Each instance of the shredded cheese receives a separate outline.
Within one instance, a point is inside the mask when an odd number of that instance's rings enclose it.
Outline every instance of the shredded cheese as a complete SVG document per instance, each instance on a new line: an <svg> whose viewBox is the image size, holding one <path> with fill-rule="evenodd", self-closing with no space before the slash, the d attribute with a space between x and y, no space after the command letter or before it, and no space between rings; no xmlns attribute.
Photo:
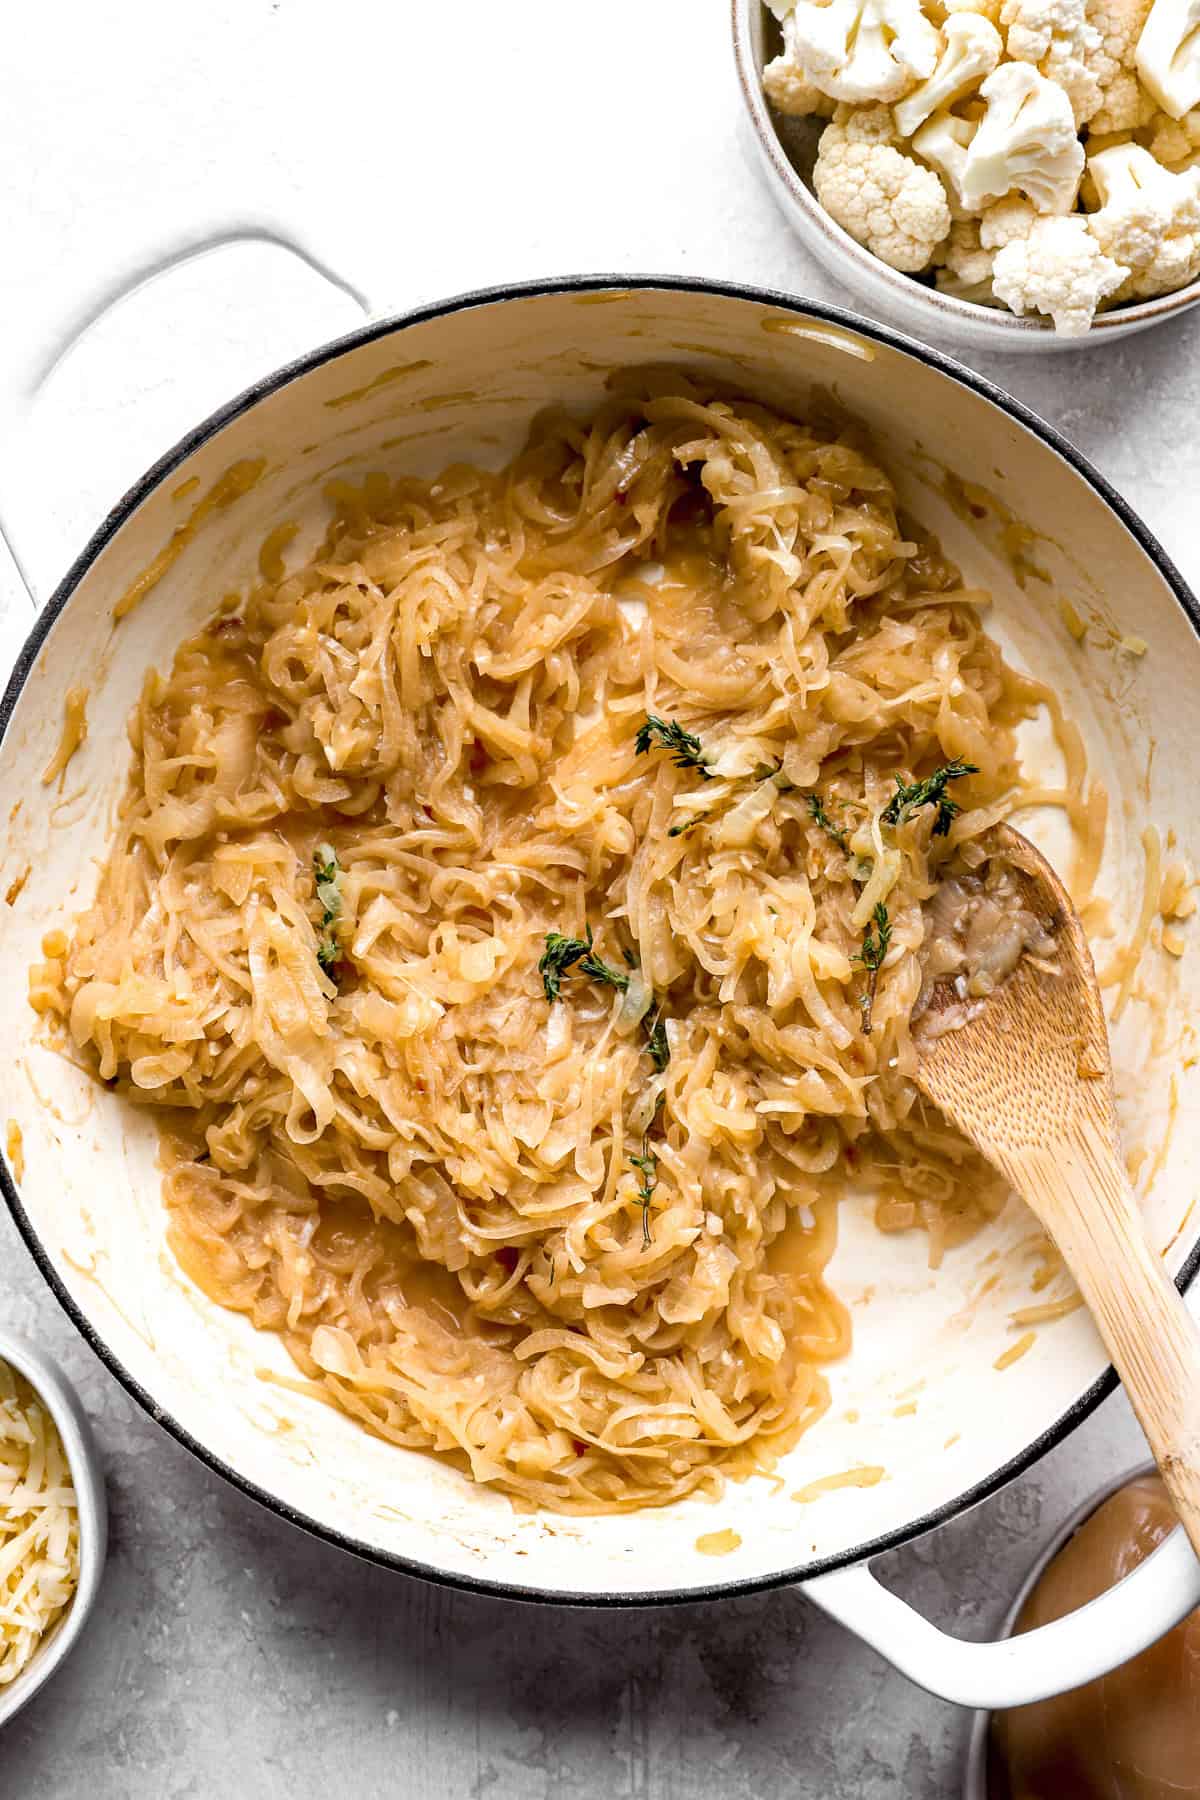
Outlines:
<svg viewBox="0 0 1200 1800"><path fill-rule="evenodd" d="M79 1567L78 1521L76 1497L66 1456L55 1425L29 1385L4 1363L0 1363L0 1687L8 1684L25 1669L43 1637L61 1616L77 1586Z"/></svg>

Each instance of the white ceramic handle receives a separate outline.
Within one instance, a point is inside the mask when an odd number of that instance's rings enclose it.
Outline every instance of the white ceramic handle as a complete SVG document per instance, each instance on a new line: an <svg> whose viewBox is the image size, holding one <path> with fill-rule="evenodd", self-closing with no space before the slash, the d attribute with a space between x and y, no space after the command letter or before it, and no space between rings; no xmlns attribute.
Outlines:
<svg viewBox="0 0 1200 1800"><path fill-rule="evenodd" d="M1200 1604L1200 1565L1183 1531L1177 1528L1157 1550L1116 1586L1062 1619L1006 1640L980 1643L960 1640L941 1631L875 1578L866 1562L805 1582L805 1595L875 1649L913 1682L944 1699L969 1708L998 1709L1039 1701L1075 1688L1116 1668L1159 1639Z"/></svg>
<svg viewBox="0 0 1200 1800"><path fill-rule="evenodd" d="M30 511L24 500L45 473L29 466L27 436L30 411L39 389L92 327L114 307L143 288L200 257L235 244L266 244L285 250L353 300L370 317L372 308L365 295L328 265L299 233L274 219L246 216L240 219L193 223L147 257L114 260L112 266L94 274L84 292L65 284L62 296L51 287L30 326L0 366L0 528L35 608L39 604L22 535Z"/></svg>

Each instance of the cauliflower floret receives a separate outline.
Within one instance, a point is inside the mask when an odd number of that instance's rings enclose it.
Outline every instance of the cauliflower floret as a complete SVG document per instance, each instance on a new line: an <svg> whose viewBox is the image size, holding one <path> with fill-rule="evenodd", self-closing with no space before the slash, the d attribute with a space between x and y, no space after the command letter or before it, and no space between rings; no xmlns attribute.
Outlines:
<svg viewBox="0 0 1200 1800"><path fill-rule="evenodd" d="M1006 44L1010 58L1030 64L1061 87L1070 97L1076 125L1086 122L1101 104L1100 84L1091 64L1100 46L1099 33L1086 21L1086 0L1004 0L1000 21L1007 30Z"/></svg>
<svg viewBox="0 0 1200 1800"><path fill-rule="evenodd" d="M883 105L853 110L843 107L821 136L813 178L816 195L829 214L856 240L893 268L913 274L928 267L938 243L949 234L951 219L945 191L936 173L896 148L892 116Z"/></svg>
<svg viewBox="0 0 1200 1800"><path fill-rule="evenodd" d="M1176 175L1163 168L1145 148L1132 143L1111 148L1089 159L1089 171L1101 201L1100 209L1087 216L1086 225L1102 250L1125 267L1128 278L1115 298L1119 300L1146 298L1175 291L1200 275L1200 166Z"/></svg>
<svg viewBox="0 0 1200 1800"><path fill-rule="evenodd" d="M980 241L980 222L978 216L958 218L953 222L949 236L938 252L939 263L935 279L939 290L952 296L979 304L996 304L991 282L993 254L982 248Z"/></svg>
<svg viewBox="0 0 1200 1800"><path fill-rule="evenodd" d="M1011 195L987 208L980 218L980 240L983 247L994 252L1028 234L1038 214L1036 208L1027 200L1018 195Z"/></svg>
<svg viewBox="0 0 1200 1800"><path fill-rule="evenodd" d="M1011 195L986 207L982 213L956 222L946 243L939 252L939 261L944 264L945 275L938 273L938 284L944 291L983 303L1002 304L991 288L996 253L1010 243L1027 236L1040 215L1032 204L1020 195Z"/></svg>
<svg viewBox="0 0 1200 1800"><path fill-rule="evenodd" d="M1177 120L1157 111L1148 122L1145 145L1155 159L1174 172L1187 170L1200 160L1200 108L1190 111ZM1089 134L1089 154L1098 149Z"/></svg>
<svg viewBox="0 0 1200 1800"><path fill-rule="evenodd" d="M1001 8L1004 0L941 0L941 10L946 18L962 12L974 13L985 18L995 27L999 29Z"/></svg>
<svg viewBox="0 0 1200 1800"><path fill-rule="evenodd" d="M792 17L795 57L814 86L836 100L853 103L897 100L934 71L942 46L941 35L921 11L919 0L829 0L825 5L813 0L797 0Z"/></svg>
<svg viewBox="0 0 1200 1800"><path fill-rule="evenodd" d="M1179 118L1200 104L1200 0L1154 0L1137 42L1136 65L1142 82L1168 116Z"/></svg>
<svg viewBox="0 0 1200 1800"><path fill-rule="evenodd" d="M952 216L958 217L970 214L972 210L965 203L962 184L968 149L977 130L975 123L946 112L939 112L927 121L911 139L911 148L940 174L949 193Z"/></svg>
<svg viewBox="0 0 1200 1800"><path fill-rule="evenodd" d="M1096 32L1099 43L1088 59L1100 90L1100 101L1090 120L1093 134L1103 134L1136 129L1147 121L1154 104L1138 81L1135 60L1137 43L1153 0L1087 0L1086 12L1087 22Z"/></svg>
<svg viewBox="0 0 1200 1800"><path fill-rule="evenodd" d="M781 113L791 116L832 116L836 103L812 84L801 63L797 52L792 16L787 16L782 21L784 47L781 54L765 65L763 73L763 86L768 100Z"/></svg>
<svg viewBox="0 0 1200 1800"><path fill-rule="evenodd" d="M1019 317L1032 310L1051 317L1061 336L1085 335L1101 301L1119 288L1128 271L1102 251L1081 215L1051 216L1035 216L1026 235L1017 236L994 253L992 284L995 294Z"/></svg>
<svg viewBox="0 0 1200 1800"><path fill-rule="evenodd" d="M1102 99L1101 105L1089 120L1089 136L1114 137L1143 128L1154 118L1156 109L1153 97L1142 85L1133 70L1124 70L1116 76Z"/></svg>
<svg viewBox="0 0 1200 1800"><path fill-rule="evenodd" d="M999 32L981 15L961 11L947 19L944 29L945 48L931 76L892 109L899 136L910 138L938 109L951 107L955 102L974 91L999 62L1003 48Z"/></svg>
<svg viewBox="0 0 1200 1800"><path fill-rule="evenodd" d="M979 211L989 200L1000 198L1018 188L1044 213L1067 213L1073 208L1085 159L1067 93L1025 62L1003 62L985 81L979 93L988 108L969 146L963 170L962 189L966 206Z"/></svg>
<svg viewBox="0 0 1200 1800"><path fill-rule="evenodd" d="M1086 145L1086 154L1091 157L1113 146L1135 141L1132 132L1096 134L1089 130ZM1087 211L1095 211L1101 204L1098 192L1087 165L1085 165L1078 196L1080 208Z"/></svg>

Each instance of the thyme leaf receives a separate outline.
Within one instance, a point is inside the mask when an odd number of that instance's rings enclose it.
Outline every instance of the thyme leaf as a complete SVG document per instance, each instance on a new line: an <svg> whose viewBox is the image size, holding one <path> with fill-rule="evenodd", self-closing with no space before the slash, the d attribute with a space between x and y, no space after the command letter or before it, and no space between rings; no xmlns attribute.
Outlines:
<svg viewBox="0 0 1200 1800"><path fill-rule="evenodd" d="M649 1147L648 1138L643 1133L641 1155L630 1154L628 1160L641 1177L637 1192L642 1205L643 1247L649 1248L652 1241L650 1222L650 1207L658 1180L658 1159Z"/></svg>
<svg viewBox="0 0 1200 1800"><path fill-rule="evenodd" d="M590 932L587 940L570 938L556 932L546 933L545 948L538 964L538 972L542 976L545 995L548 1003L553 1004L560 996L562 978L574 964L590 952L591 936Z"/></svg>
<svg viewBox="0 0 1200 1800"><path fill-rule="evenodd" d="M660 1010L646 1020L647 1036L646 1050L652 1061L657 1072L665 1070L670 1060L670 1048L666 1032L664 1016Z"/></svg>
<svg viewBox="0 0 1200 1800"><path fill-rule="evenodd" d="M842 851L849 855L849 836L846 830L835 825L829 816L820 795L812 793L807 796L809 813L813 820Z"/></svg>
<svg viewBox="0 0 1200 1800"><path fill-rule="evenodd" d="M979 772L977 766L955 758L923 780L908 785L896 778L896 792L881 814L882 822L894 827L902 824L917 810L926 805L937 806L937 814L933 828L933 836L947 836L954 819L961 810L960 805L946 794L947 783Z"/></svg>
<svg viewBox="0 0 1200 1800"><path fill-rule="evenodd" d="M334 848L329 843L320 843L313 852L313 866L317 897L323 909L317 947L317 960L323 971L330 975L340 956L336 927L342 911L342 898L340 884L342 871Z"/></svg>
<svg viewBox="0 0 1200 1800"><path fill-rule="evenodd" d="M608 964L598 957L588 954L579 963L580 971L596 981L624 991L628 988L630 977L627 973Z"/></svg>
<svg viewBox="0 0 1200 1800"><path fill-rule="evenodd" d="M544 951L538 963L547 1002L551 1004L560 997L562 979L577 963L580 972L597 981L623 991L629 986L629 974L608 964L593 954L593 931L588 925L585 939L571 938L556 932L546 933Z"/></svg>
<svg viewBox="0 0 1200 1800"><path fill-rule="evenodd" d="M862 950L853 957L867 972L867 984L859 1000L862 1017L862 1029L865 1035L871 1035L873 1021L872 1016L877 992L879 973L887 954L892 934L892 930L887 907L880 901L875 907L863 935Z"/></svg>
<svg viewBox="0 0 1200 1800"><path fill-rule="evenodd" d="M695 769L705 781L712 778L701 740L681 726L678 722L647 715L635 738L635 754L646 754L656 742L671 753L673 762L677 767Z"/></svg>

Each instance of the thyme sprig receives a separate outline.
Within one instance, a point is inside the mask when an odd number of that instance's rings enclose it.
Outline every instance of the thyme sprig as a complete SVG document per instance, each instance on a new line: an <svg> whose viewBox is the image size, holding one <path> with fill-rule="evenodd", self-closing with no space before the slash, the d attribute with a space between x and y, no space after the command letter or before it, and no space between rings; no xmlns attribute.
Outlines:
<svg viewBox="0 0 1200 1800"><path fill-rule="evenodd" d="M628 1160L641 1177L637 1192L642 1205L643 1248L650 1248L652 1241L650 1222L650 1207L658 1182L658 1158L650 1148L647 1136L643 1133L641 1155L630 1154Z"/></svg>
<svg viewBox="0 0 1200 1800"><path fill-rule="evenodd" d="M593 930L588 925L585 939L572 938L556 932L546 933L545 949L538 963L547 1002L551 1004L560 997L562 979L577 964L580 972L592 979L623 991L628 988L630 977L627 973L608 964L593 953Z"/></svg>
<svg viewBox="0 0 1200 1800"><path fill-rule="evenodd" d="M850 852L848 832L843 828L836 826L828 814L820 795L816 793L810 793L807 797L807 804L811 818L847 856Z"/></svg>
<svg viewBox="0 0 1200 1800"><path fill-rule="evenodd" d="M912 784L905 784L896 777L896 792L881 814L881 822L894 827L901 825L917 810L926 805L937 806L937 814L933 827L933 836L947 836L954 819L962 809L946 792L948 783L979 772L978 766L957 758L940 767L925 779Z"/></svg>
<svg viewBox="0 0 1200 1800"><path fill-rule="evenodd" d="M646 1019L647 1039L646 1050L657 1072L665 1070L670 1060L670 1048L666 1032L666 1021L660 1009L650 1018Z"/></svg>
<svg viewBox="0 0 1200 1800"><path fill-rule="evenodd" d="M313 852L313 866L317 897L323 909L317 947L317 960L323 971L328 975L338 961L340 953L337 935L337 923L342 913L341 870L335 850L329 843L320 843Z"/></svg>
<svg viewBox="0 0 1200 1800"><path fill-rule="evenodd" d="M675 766L686 769L694 769L705 780L713 779L700 738L684 729L676 720L665 720L652 715L647 715L635 738L635 753L639 755L647 753L655 743L670 752Z"/></svg>
<svg viewBox="0 0 1200 1800"><path fill-rule="evenodd" d="M862 1017L862 1029L865 1035L871 1035L873 1021L873 1009L877 993L879 973L887 954L892 934L892 929L887 908L883 902L878 902L863 934L862 950L852 959L863 967L867 973L867 984L859 1000Z"/></svg>

